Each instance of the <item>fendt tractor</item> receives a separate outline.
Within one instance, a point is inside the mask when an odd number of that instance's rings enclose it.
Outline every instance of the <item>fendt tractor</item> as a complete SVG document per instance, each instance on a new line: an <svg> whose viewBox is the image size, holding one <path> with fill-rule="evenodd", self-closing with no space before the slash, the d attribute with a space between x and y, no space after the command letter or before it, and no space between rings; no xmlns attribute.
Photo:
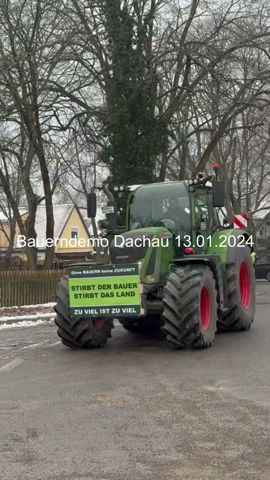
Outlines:
<svg viewBox="0 0 270 480"><path fill-rule="evenodd" d="M55 307L58 332L63 344L74 349L102 347L110 336L114 320L118 319L126 330L136 333L150 333L160 329L169 344L176 348L206 348L212 345L217 331L244 331L249 329L254 319L255 305L255 280L251 254L253 246L252 239L247 231L232 228L228 220L221 219L220 211L224 212L225 190L216 165L214 174L205 178L202 173L192 180L138 185L130 187L123 186L115 187L113 193L104 187L109 203L104 209L107 218L101 222L105 237L109 242L108 263L71 265L59 284L57 302ZM88 216L93 219L96 215L96 195L93 191L88 197ZM125 227L120 225L124 215Z"/></svg>

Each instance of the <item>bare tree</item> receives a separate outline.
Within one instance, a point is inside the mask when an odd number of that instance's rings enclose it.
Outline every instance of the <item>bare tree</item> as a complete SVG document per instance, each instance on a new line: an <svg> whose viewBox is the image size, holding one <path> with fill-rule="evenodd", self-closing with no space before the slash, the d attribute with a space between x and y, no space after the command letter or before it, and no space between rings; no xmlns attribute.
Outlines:
<svg viewBox="0 0 270 480"><path fill-rule="evenodd" d="M47 84L53 73L59 48L56 31L58 17L58 13L53 10L54 2L39 0L19 1L15 2L0 0L0 61L4 67L0 73L0 86L2 98L2 110L6 123L8 115L9 129L17 128L20 139L20 153L16 150L5 151L5 155L11 154L16 156L23 181L29 211L26 228L16 218L22 232L26 230L35 239L34 226L37 206L41 197L45 199L46 210L46 232L47 238L53 238L54 228L53 208L52 197L53 193L52 176L53 165L47 155L46 143L49 138L50 125L53 114L53 97L48 95ZM31 173L37 166L40 174L41 186L35 189L29 180ZM51 266L53 255L53 248L46 249L45 268ZM13 210L16 217L18 208L14 206ZM32 269L35 263L33 259L31 265Z"/></svg>

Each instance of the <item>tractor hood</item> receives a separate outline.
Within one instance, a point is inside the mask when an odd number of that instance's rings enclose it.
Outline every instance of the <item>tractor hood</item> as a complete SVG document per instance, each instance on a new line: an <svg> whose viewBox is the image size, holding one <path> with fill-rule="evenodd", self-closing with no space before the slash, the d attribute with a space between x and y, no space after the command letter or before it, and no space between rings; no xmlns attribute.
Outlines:
<svg viewBox="0 0 270 480"><path fill-rule="evenodd" d="M169 267L169 263L173 260L174 256L173 235L166 227L152 227L133 230L115 236L110 247L110 254L112 263L117 264L124 264L141 262L142 266L142 275L143 279L154 281L157 283L161 283L161 272L168 273Z"/></svg>
<svg viewBox="0 0 270 480"><path fill-rule="evenodd" d="M112 263L133 263L142 260L145 256L149 248L159 248L162 244L164 248L172 235L165 227L153 227L149 228L138 229L126 232L120 235L116 235L114 238L110 248Z"/></svg>

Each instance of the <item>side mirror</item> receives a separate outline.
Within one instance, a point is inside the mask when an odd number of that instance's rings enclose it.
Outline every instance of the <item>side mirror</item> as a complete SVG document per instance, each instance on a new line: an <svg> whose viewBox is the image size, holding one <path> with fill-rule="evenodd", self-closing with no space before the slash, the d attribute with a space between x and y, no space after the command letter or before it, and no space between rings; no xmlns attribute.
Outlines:
<svg viewBox="0 0 270 480"><path fill-rule="evenodd" d="M88 194L87 195L87 217L90 218L94 218L96 217L97 205L96 197L96 193L92 192Z"/></svg>
<svg viewBox="0 0 270 480"><path fill-rule="evenodd" d="M213 203L213 207L223 207L225 204L225 182L223 181L218 180L214 180L212 185Z"/></svg>

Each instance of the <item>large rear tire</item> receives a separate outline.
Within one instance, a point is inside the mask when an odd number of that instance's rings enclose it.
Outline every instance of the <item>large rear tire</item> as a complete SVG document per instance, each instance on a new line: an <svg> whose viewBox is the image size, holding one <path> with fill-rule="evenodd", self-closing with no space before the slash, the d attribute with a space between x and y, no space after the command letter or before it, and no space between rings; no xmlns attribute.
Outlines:
<svg viewBox="0 0 270 480"><path fill-rule="evenodd" d="M193 270L190 266L175 269L169 276L164 292L164 310L163 312L164 324L163 328L166 334L167 341L175 348L207 348L211 346L215 338L217 319L217 293L212 272L208 267L195 266Z"/></svg>
<svg viewBox="0 0 270 480"><path fill-rule="evenodd" d="M229 250L228 255L228 263L226 267L226 281L228 300L228 310L225 314L221 315L218 321L218 330L222 332L227 331L244 331L249 329L254 319L255 307L255 287L256 283L255 278L254 267L252 263L249 247L236 247Z"/></svg>
<svg viewBox="0 0 270 480"><path fill-rule="evenodd" d="M160 331L161 327L161 321L160 317L154 316L148 316L150 317L140 318L138 320L130 319L119 319L119 320L122 325L124 329L132 333L139 334L144 334L149 335L154 334Z"/></svg>
<svg viewBox="0 0 270 480"><path fill-rule="evenodd" d="M60 280L58 289L57 302L55 307L56 317L55 322L58 328L57 333L63 344L73 349L94 348L103 347L106 343L108 338L111 337L111 330L113 326L113 323L111 319L96 318L81 318L74 320L70 319L69 314L69 302L68 279L64 277L64 278Z"/></svg>

